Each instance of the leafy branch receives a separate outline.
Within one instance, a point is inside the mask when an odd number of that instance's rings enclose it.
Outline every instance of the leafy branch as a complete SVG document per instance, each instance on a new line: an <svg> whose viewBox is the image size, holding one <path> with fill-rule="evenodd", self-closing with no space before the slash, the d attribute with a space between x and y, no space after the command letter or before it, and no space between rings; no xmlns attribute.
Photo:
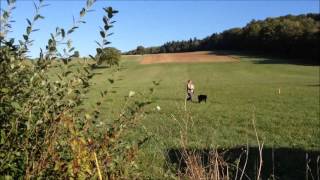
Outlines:
<svg viewBox="0 0 320 180"><path fill-rule="evenodd" d="M21 56L28 52L28 47L33 45L32 44L33 40L30 39L31 33L34 32L38 31L40 29L33 29L33 27L36 21L41 20L39 19L44 19L44 15L43 17L40 13L40 9L44 7L48 6L48 4L43 4L43 0L39 0L38 4L37 5L34 1L35 14L31 21L28 17L26 20L28 24L28 25L26 28L25 34L23 34L23 40L19 40L20 47L18 52Z"/></svg>
<svg viewBox="0 0 320 180"><path fill-rule="evenodd" d="M117 21L112 20L112 19L117 12L118 14L118 11L113 9L112 7L105 7L107 8L103 8L106 14L107 15L104 15L102 20L103 20L104 25L103 28L101 26L100 29L101 42L95 41L98 46L97 50L96 48L97 54L102 54L104 49L106 45L110 44L111 42L107 40L107 37L111 36L114 33L108 33L108 32L113 26L113 24ZM89 55L93 60L97 60L96 58L91 55Z"/></svg>
<svg viewBox="0 0 320 180"><path fill-rule="evenodd" d="M47 60L49 60L54 59L58 57L60 58L66 63L70 60L73 55L70 55L70 53L74 52L75 48L75 47L72 46L72 41L69 37L75 30L79 28L80 25L86 23L86 21L84 21L84 17L87 13L92 11L91 8L93 4L94 4L96 0L87 0L86 3L85 7L83 7L79 13L79 16L77 20L73 17L73 25L67 31L63 28L57 27L55 31L55 34L51 33L51 37L48 41L48 43L46 47L45 58ZM59 53L57 47L60 44L65 44L66 46L67 47L63 49L63 54Z"/></svg>
<svg viewBox="0 0 320 180"><path fill-rule="evenodd" d="M8 3L7 10L5 10L1 9L1 12L3 12L0 16L0 41L2 42L6 37L9 32L11 32L10 29L12 28L11 23L15 22L15 21L11 19L12 12L15 8L15 4L16 0L7 0L7 5Z"/></svg>

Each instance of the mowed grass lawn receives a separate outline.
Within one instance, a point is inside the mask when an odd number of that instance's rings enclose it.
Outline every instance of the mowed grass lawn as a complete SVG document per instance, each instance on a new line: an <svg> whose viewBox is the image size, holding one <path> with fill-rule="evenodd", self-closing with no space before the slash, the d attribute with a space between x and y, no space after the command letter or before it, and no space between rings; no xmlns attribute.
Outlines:
<svg viewBox="0 0 320 180"><path fill-rule="evenodd" d="M96 69L97 75L92 78L93 84L82 107L88 110L93 108L95 103L100 100L100 91L107 89L111 92L101 107L101 121L111 121L119 112L124 103L124 96L128 95L129 91L142 92L148 92L149 88L153 86L152 81L160 81L160 85L156 87L151 99L154 102L146 107L147 114L142 118L140 125L145 127L148 132L155 136L144 145L139 157L149 174L163 174L163 166L165 162L165 150L180 147L180 131L186 121L184 109L184 104L186 81L191 78L195 85L195 94L208 94L207 104L187 103L187 112L192 118L188 123L188 138L189 146L198 149L209 147L232 147L249 143L250 146L258 146L252 124L254 118L259 136L264 143L266 147L275 147L298 148L309 150L319 150L320 141L319 100L319 66L310 66L287 64L275 64L269 63L268 59L251 57L239 56L240 62L216 63L199 63L183 64L179 63L139 65L142 56L124 56L121 63L122 71L113 74L110 69ZM132 131L131 137L139 137L143 130ZM115 79L115 83L111 84L107 78ZM156 110L156 106L161 107L160 111Z"/></svg>

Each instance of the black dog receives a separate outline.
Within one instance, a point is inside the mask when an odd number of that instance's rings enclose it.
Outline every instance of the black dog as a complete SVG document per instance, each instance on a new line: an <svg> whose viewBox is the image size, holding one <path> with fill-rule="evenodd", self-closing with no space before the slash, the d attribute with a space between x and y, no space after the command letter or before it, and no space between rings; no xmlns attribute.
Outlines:
<svg viewBox="0 0 320 180"><path fill-rule="evenodd" d="M198 101L200 104L203 100L206 104L207 96L207 95L198 95Z"/></svg>

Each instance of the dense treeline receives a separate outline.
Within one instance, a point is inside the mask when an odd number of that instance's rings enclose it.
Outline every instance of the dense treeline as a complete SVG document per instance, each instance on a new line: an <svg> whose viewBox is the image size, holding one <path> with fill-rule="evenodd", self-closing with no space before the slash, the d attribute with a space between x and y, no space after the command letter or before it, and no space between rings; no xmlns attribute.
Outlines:
<svg viewBox="0 0 320 180"><path fill-rule="evenodd" d="M247 50L255 52L260 52L295 58L303 58L310 63L318 63L316 59L319 59L320 39L320 14L305 14L296 16L290 15L273 18L268 18L264 20L253 20L244 27L242 28L234 28L224 31L221 33L215 33L201 40L195 38L193 39L182 41L171 41L157 47L152 47L146 48L139 46L134 50L124 53L127 54L146 54L163 53L186 52L202 50Z"/></svg>

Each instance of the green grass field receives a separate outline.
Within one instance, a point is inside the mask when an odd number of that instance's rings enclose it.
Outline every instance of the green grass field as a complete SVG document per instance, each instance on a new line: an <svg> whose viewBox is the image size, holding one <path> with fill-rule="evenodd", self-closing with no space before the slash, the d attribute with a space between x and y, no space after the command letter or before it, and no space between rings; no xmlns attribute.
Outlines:
<svg viewBox="0 0 320 180"><path fill-rule="evenodd" d="M156 87L152 99L153 103L147 106L147 114L142 118L141 125L151 134L155 136L144 145L139 157L143 170L153 176L164 174L165 150L180 147L180 131L185 121L184 102L186 81L191 78L196 86L195 94L208 94L208 100L207 104L187 103L187 110L192 118L188 125L188 136L189 146L198 149L209 147L234 147L238 145L244 145L248 142L250 146L257 146L256 139L251 120L255 119L257 130L259 135L266 147L285 148L295 148L309 150L318 150L320 143L319 98L319 67L287 64L275 64L269 63L268 59L244 56L238 56L240 62L223 63L161 64L140 65L141 56L128 56L122 58L121 71L113 74L110 69L99 69L95 70L97 74L92 80L93 84L82 107L89 111L100 98L100 91L107 89L113 91L102 105L101 121L109 121L118 115L124 104L124 96L128 95L129 91L142 92L147 92L152 85L152 81L160 81L160 85ZM143 131L139 128L130 135L138 138ZM113 78L116 83L109 83L108 78ZM155 106L160 106L161 110L157 111Z"/></svg>

